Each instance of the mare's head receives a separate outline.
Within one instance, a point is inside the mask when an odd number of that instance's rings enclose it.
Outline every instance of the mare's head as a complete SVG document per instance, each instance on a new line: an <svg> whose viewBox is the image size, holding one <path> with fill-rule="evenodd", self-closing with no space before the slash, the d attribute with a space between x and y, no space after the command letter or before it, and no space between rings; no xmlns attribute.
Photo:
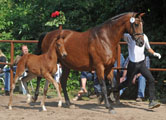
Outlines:
<svg viewBox="0 0 166 120"><path fill-rule="evenodd" d="M56 46L57 52L62 56L60 57L64 58L68 55L67 54L64 44L64 39L60 37L56 40Z"/></svg>
<svg viewBox="0 0 166 120"><path fill-rule="evenodd" d="M143 27L143 23L142 16L146 13L132 13L132 15L130 16L128 20L129 24L128 25L127 30L132 37L134 41L135 40L137 46L142 47L144 43L144 38Z"/></svg>

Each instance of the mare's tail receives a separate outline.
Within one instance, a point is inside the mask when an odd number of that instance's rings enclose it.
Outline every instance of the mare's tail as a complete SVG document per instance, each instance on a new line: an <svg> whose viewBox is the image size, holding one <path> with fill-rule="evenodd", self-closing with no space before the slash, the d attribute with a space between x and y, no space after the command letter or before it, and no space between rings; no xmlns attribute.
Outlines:
<svg viewBox="0 0 166 120"><path fill-rule="evenodd" d="M42 42L47 33L48 32L46 32L42 33L39 37L39 39L36 50L35 49L35 54L38 55L42 54L42 52L41 48ZM62 29L62 26L60 26L58 30L59 30L59 33L57 39L61 38L62 34L61 36L62 31L61 33Z"/></svg>
<svg viewBox="0 0 166 120"><path fill-rule="evenodd" d="M48 32L46 32L42 33L39 37L39 39L36 50L35 49L35 54L38 55L42 54L42 52L41 48L42 42L47 33Z"/></svg>

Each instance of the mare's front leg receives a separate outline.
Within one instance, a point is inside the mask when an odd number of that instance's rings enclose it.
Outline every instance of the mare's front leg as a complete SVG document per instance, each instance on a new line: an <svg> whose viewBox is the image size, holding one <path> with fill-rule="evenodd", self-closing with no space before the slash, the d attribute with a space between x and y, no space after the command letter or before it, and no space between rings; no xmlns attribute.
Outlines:
<svg viewBox="0 0 166 120"><path fill-rule="evenodd" d="M103 96L104 94L106 108L110 109L109 110L109 112L114 113L116 112L114 111L113 107L111 107L109 100L108 101L107 90L106 85L104 77L104 66L102 64L98 64L97 67L96 71L98 79L99 79L100 84L102 88L102 90Z"/></svg>
<svg viewBox="0 0 166 120"><path fill-rule="evenodd" d="M29 90L27 86L27 82L31 80L37 76L31 73L28 73L28 75L22 78L22 81L27 93L27 103L30 103L31 101L31 96L29 92Z"/></svg>
<svg viewBox="0 0 166 120"><path fill-rule="evenodd" d="M32 101L35 102L36 102L36 101L38 98L40 85L40 80L41 82L42 77L37 77L37 84L34 95L32 98Z"/></svg>
<svg viewBox="0 0 166 120"><path fill-rule="evenodd" d="M64 66L62 66L62 74L60 79L62 88L63 90L64 95L66 104L68 107L71 105L68 95L66 88L67 84L67 79L69 75L70 69L69 69Z"/></svg>

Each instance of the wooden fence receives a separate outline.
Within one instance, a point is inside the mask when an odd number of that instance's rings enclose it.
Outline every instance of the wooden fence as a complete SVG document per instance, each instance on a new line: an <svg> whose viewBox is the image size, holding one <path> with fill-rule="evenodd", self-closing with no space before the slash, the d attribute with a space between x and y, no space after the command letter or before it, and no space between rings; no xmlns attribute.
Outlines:
<svg viewBox="0 0 166 120"><path fill-rule="evenodd" d="M0 64L5 64L10 66L10 87L12 86L13 80L13 70L14 54L14 44L19 43L38 43L38 41L36 40L0 40L1 45L2 44L6 42L10 43L11 48L10 49L10 57L11 55L10 61L11 62L7 63L0 62ZM120 65L120 59L121 49L121 45L125 45L127 43L125 42L120 42L120 44L118 46L118 54L117 63L117 67L113 68L116 69L117 69L117 78L119 81L120 77L120 70L125 69L127 68L121 68ZM151 45L166 45L166 42L150 42ZM166 68L150 68L151 71L166 71Z"/></svg>

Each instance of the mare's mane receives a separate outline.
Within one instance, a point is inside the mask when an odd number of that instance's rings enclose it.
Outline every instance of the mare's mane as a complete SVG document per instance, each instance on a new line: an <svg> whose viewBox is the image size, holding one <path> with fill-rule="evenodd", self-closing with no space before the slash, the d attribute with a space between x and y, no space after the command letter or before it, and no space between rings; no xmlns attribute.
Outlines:
<svg viewBox="0 0 166 120"><path fill-rule="evenodd" d="M132 14L132 12L126 12L128 13L123 13L115 16L109 19L110 20L115 20L119 18L128 14Z"/></svg>
<svg viewBox="0 0 166 120"><path fill-rule="evenodd" d="M127 13L123 13L115 16L107 20L103 23L95 27L91 28L91 33L93 37L96 37L97 33L100 33L101 28L106 25L112 25L115 21L124 16L128 14L134 14L134 12L125 12Z"/></svg>
<svg viewBox="0 0 166 120"><path fill-rule="evenodd" d="M115 16L105 21L103 24L110 24L122 17L126 15L132 14L133 16L134 12L125 12L127 13L123 13Z"/></svg>

